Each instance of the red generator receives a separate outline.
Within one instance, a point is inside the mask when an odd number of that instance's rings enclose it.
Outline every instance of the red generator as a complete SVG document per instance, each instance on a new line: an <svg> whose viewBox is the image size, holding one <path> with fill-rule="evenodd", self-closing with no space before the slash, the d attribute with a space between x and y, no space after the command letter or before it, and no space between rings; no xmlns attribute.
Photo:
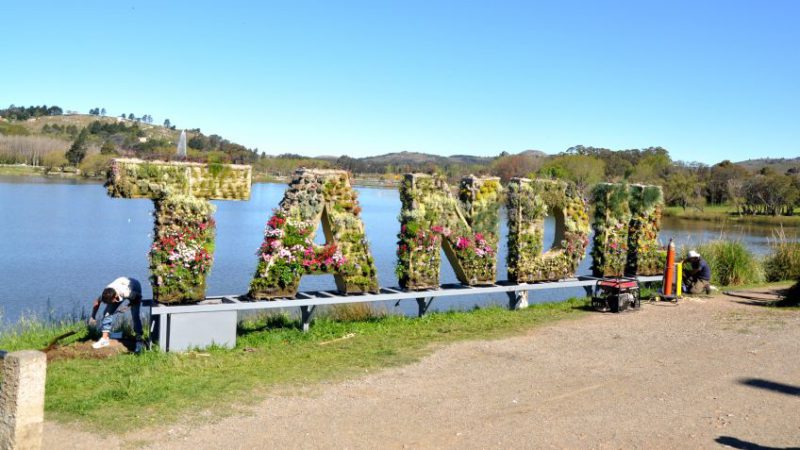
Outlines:
<svg viewBox="0 0 800 450"><path fill-rule="evenodd" d="M604 278L598 280L595 286L592 298L592 307L598 311L616 313L630 309L640 309L640 291L638 281L632 278Z"/></svg>

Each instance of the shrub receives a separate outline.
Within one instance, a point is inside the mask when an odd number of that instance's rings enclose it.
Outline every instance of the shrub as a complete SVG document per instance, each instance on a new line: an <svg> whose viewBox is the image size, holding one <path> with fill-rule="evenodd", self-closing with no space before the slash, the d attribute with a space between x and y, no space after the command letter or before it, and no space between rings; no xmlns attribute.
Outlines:
<svg viewBox="0 0 800 450"><path fill-rule="evenodd" d="M712 272L712 283L728 286L757 283L764 281L764 271L757 258L747 248L741 241L715 240L701 245L696 249L708 263Z"/></svg>
<svg viewBox="0 0 800 450"><path fill-rule="evenodd" d="M79 168L84 176L93 176L102 175L107 172L112 156L103 154L93 154L88 156L80 163Z"/></svg>
<svg viewBox="0 0 800 450"><path fill-rule="evenodd" d="M776 234L771 253L767 257L764 262L765 276L768 281L776 281L800 279L800 242L792 241L787 240L784 232L782 230Z"/></svg>
<svg viewBox="0 0 800 450"><path fill-rule="evenodd" d="M43 156L41 162L44 167L49 171L58 168L62 168L68 164L64 151L51 151Z"/></svg>

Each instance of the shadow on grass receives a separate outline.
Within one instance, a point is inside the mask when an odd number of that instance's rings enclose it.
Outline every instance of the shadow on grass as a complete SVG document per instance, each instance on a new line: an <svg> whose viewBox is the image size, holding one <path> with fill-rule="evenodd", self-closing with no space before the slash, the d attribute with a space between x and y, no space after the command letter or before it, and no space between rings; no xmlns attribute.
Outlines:
<svg viewBox="0 0 800 450"><path fill-rule="evenodd" d="M778 447L764 446L729 436L721 436L714 440L719 444L737 449L748 450L781 450L798 449L798 447L785 447L787 448Z"/></svg>
<svg viewBox="0 0 800 450"><path fill-rule="evenodd" d="M724 291L722 294L742 300L737 300L737 303L754 306L771 307L778 307L791 308L800 306L800 287L797 285L792 287L783 289L772 289L766 292L732 291Z"/></svg>
<svg viewBox="0 0 800 450"><path fill-rule="evenodd" d="M253 333L257 333L272 330L282 329L287 330L301 330L302 328L299 320L291 318L287 313L280 314L270 314L258 315L239 322L237 325L237 336L246 336Z"/></svg>

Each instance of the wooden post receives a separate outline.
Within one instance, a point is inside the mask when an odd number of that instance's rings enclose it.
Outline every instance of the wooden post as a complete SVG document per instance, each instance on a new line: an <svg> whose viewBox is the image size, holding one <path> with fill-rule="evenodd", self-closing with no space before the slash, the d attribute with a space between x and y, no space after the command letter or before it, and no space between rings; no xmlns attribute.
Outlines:
<svg viewBox="0 0 800 450"><path fill-rule="evenodd" d="M2 363L3 379L0 391L0 449L41 449L43 422L47 356L42 352L30 350L9 353L0 352L0 359Z"/></svg>

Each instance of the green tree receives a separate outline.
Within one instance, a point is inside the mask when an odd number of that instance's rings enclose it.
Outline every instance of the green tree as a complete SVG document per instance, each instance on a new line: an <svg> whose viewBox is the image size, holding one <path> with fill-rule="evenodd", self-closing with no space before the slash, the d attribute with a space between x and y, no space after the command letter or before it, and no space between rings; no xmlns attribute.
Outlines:
<svg viewBox="0 0 800 450"><path fill-rule="evenodd" d="M196 134L189 139L187 143L187 147L197 150L204 150L206 147L207 141L202 134Z"/></svg>
<svg viewBox="0 0 800 450"><path fill-rule="evenodd" d="M171 124L170 119L169 120L168 118L164 120L163 126L166 128L171 128Z"/></svg>
<svg viewBox="0 0 800 450"><path fill-rule="evenodd" d="M684 211L689 207L701 209L704 203L704 185L699 179L696 173L684 169L675 171L668 176L664 185L664 194L666 203L671 206L678 206L682 207Z"/></svg>
<svg viewBox="0 0 800 450"><path fill-rule="evenodd" d="M68 164L64 151L52 151L45 154L42 158L41 164L48 172L56 168L62 168Z"/></svg>
<svg viewBox="0 0 800 450"><path fill-rule="evenodd" d="M569 180L575 183L578 188L584 193L590 186L603 180L605 172L605 162L597 157L578 154L562 154L547 161L539 172L541 175Z"/></svg>
<svg viewBox="0 0 800 450"><path fill-rule="evenodd" d="M116 147L110 140L106 140L103 144L100 149L100 153L104 155L114 155L118 154Z"/></svg>
<svg viewBox="0 0 800 450"><path fill-rule="evenodd" d="M72 165L77 167L86 156L87 146L88 130L84 127L66 153L66 158Z"/></svg>

